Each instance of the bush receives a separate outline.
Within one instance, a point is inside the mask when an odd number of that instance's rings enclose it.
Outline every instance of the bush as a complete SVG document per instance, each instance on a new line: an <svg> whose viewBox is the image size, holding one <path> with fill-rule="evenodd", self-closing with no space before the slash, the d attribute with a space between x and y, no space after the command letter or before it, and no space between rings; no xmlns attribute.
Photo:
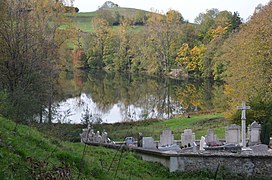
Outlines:
<svg viewBox="0 0 272 180"><path fill-rule="evenodd" d="M262 143L265 144L269 145L270 141L271 124L270 122L266 122L266 123L262 125L261 134L260 136L261 140Z"/></svg>

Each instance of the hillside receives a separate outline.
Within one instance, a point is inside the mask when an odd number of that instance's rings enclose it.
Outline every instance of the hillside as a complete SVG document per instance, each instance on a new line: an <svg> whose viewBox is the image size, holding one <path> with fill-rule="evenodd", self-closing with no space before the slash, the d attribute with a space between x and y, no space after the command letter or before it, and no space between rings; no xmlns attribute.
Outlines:
<svg viewBox="0 0 272 180"><path fill-rule="evenodd" d="M132 21L137 25L142 25L143 21L150 12L138 9L130 8L114 7L112 8L106 8L99 10L91 12L82 12L78 13L74 16L69 16L70 19L74 22L75 26L84 32L92 32L92 25L91 25L93 17L101 17L108 20L109 23L113 25L118 25L123 17L131 20Z"/></svg>
<svg viewBox="0 0 272 180"><path fill-rule="evenodd" d="M80 143L71 143L65 142L46 136L34 129L24 125L18 125L15 133L14 128L16 127L15 123L4 118L0 117L0 179L55 179L125 179L164 179L197 178L210 175L204 173L184 174L173 173L169 173L167 169L158 164L151 163L140 160L136 154L127 151L123 152L119 167L118 164L118 160L111 161L115 155L119 158L121 154L120 152L99 147L87 146Z"/></svg>

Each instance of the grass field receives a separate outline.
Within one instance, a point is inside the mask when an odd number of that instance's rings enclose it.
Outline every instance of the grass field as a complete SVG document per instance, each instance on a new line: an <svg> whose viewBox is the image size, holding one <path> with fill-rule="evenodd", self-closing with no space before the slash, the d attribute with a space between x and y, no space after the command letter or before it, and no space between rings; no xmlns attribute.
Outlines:
<svg viewBox="0 0 272 180"><path fill-rule="evenodd" d="M144 136L152 136L155 140L159 140L160 133L165 129L170 129L174 133L175 139L181 139L181 134L185 129L189 128L193 130L196 135L196 139L200 140L201 136L206 135L208 129L213 129L219 138L224 138L225 134L225 128L229 122L224 119L222 114L206 114L202 115L193 115L189 118L184 116L161 121L151 120L147 120L135 122L120 123L114 124L105 125L101 126L102 127L97 126L98 130L104 128L113 139L123 140L124 137L128 136L132 136L136 138L138 133L142 132Z"/></svg>
<svg viewBox="0 0 272 180"><path fill-rule="evenodd" d="M76 27L80 29L84 32L91 32L93 31L92 24L92 19L98 15L97 11L92 11L94 12L83 12L77 13L73 16L68 15L68 16L73 22ZM119 12L120 15L125 17L132 18L132 19L138 15L136 14L143 13L149 13L149 12L142 10L131 8L124 8L118 7L114 8L109 8L104 10L107 11L111 13L113 17L116 12ZM135 26L135 30L143 29L141 27L143 26ZM114 30L117 29L119 29L119 26L113 26Z"/></svg>

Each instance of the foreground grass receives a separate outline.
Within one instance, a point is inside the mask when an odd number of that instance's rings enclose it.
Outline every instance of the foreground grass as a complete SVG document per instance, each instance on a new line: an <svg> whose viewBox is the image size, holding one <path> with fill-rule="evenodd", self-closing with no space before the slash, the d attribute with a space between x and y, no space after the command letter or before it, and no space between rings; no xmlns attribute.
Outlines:
<svg viewBox="0 0 272 180"><path fill-rule="evenodd" d="M70 179L141 179L199 179L213 176L209 173L205 173L201 172L188 174L180 173L169 173L167 169L158 164L143 161L134 153L126 151L123 152L107 149L100 147L86 146L80 143L75 143L65 142L52 138L46 136L35 129L27 126L21 125L16 126L16 124L6 119L0 117L0 179ZM112 161L115 154L116 156L115 161ZM120 158L120 163L118 164Z"/></svg>

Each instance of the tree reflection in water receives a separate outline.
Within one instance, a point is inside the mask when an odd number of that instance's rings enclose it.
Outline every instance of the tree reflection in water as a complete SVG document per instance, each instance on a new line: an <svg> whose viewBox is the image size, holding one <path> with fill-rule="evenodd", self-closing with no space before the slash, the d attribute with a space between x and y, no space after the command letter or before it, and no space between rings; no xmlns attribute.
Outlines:
<svg viewBox="0 0 272 180"><path fill-rule="evenodd" d="M62 114L69 110L69 116L66 121L71 120L72 123L82 123L82 118L86 112L86 108L91 116L100 119L104 122L111 123L125 121L149 119L153 118L160 119L168 118L174 115L181 114L185 112L204 110L213 110L213 97L214 99L212 83L203 81L170 79L170 78L131 74L130 75L124 74L99 72L97 71L86 72L82 71L75 71L67 75L63 75L60 83L63 90L63 94L62 101L57 101L58 105L57 114Z"/></svg>

